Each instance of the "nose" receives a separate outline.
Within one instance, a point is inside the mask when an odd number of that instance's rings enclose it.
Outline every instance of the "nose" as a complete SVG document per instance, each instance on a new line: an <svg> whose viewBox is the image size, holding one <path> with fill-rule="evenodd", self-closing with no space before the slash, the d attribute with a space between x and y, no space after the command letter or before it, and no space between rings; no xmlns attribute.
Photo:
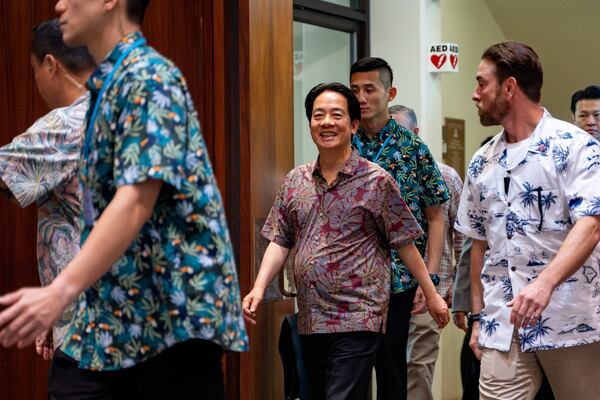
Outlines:
<svg viewBox="0 0 600 400"><path fill-rule="evenodd" d="M587 116L585 120L585 124L588 126L595 126L598 122L594 115L591 114Z"/></svg>
<svg viewBox="0 0 600 400"><path fill-rule="evenodd" d="M331 116L327 114L321 119L320 124L322 126L329 126L333 124L333 120Z"/></svg>
<svg viewBox="0 0 600 400"><path fill-rule="evenodd" d="M365 96L363 91L361 90L357 90L359 91L354 92L355 95L359 102L359 103L363 104L366 103L366 96Z"/></svg>
<svg viewBox="0 0 600 400"><path fill-rule="evenodd" d="M63 0L58 0L56 3L54 10L56 11L54 12L60 16L64 11L64 4Z"/></svg>
<svg viewBox="0 0 600 400"><path fill-rule="evenodd" d="M477 89L475 89L472 94L472 100L475 102L479 102L480 100L480 96L477 91Z"/></svg>

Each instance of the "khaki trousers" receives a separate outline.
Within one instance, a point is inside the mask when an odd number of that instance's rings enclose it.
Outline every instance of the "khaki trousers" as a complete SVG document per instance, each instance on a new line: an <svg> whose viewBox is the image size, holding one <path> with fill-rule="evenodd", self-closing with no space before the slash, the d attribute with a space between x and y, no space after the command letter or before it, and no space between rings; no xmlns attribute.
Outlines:
<svg viewBox="0 0 600 400"><path fill-rule="evenodd" d="M433 400L432 389L434 370L439 351L439 340L441 331L428 312L422 314L412 315L410 320L407 353L407 399L412 400Z"/></svg>
<svg viewBox="0 0 600 400"><path fill-rule="evenodd" d="M483 348L482 353L480 383L480 400L533 400L543 380L542 373L545 373L552 388L556 400L600 400L600 342L585 345L527 353L521 351L517 341L514 336L509 353Z"/></svg>

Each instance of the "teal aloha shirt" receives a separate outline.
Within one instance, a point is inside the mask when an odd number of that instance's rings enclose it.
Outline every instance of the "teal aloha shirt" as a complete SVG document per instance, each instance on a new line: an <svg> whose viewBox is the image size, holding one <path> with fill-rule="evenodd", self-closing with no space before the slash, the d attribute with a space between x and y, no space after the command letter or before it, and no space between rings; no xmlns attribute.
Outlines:
<svg viewBox="0 0 600 400"><path fill-rule="evenodd" d="M208 156L197 115L186 83L180 71L168 60L146 45L137 48L128 55L102 99L98 99L99 91L120 55L143 34L137 32L123 38L87 81L91 94L91 106L86 119L88 125L92 108L96 101L102 101L94 127L89 156L80 166L81 191L91 191L93 213L95 220L108 205L120 186L137 184L148 179L159 179L164 183L151 217L124 254L103 277L85 292L62 347L63 352L79 361L79 368L95 370L117 370L133 366L154 356L176 343L196 338L218 343L224 350L243 351L248 350L248 340L242 315L237 274L222 201ZM82 245L92 229L84 223L86 213L82 212Z"/></svg>
<svg viewBox="0 0 600 400"><path fill-rule="evenodd" d="M449 192L444 180L427 146L418 136L397 124L391 117L386 126L371 139L366 134L361 127L353 137L353 146L358 149L362 157L378 164L391 174L399 185L402 196L425 234L414 241L421 255L424 256L427 245L428 224L423 211L430 206L441 204L449 199ZM392 251L392 293L399 293L416 286L418 282L410 273L396 251ZM386 140L391 134L391 137L377 158L380 151Z"/></svg>

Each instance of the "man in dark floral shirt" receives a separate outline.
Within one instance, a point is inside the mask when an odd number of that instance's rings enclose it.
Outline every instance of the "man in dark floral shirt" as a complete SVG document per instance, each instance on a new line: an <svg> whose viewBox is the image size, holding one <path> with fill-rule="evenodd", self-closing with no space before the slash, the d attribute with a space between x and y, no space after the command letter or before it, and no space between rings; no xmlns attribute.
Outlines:
<svg viewBox="0 0 600 400"><path fill-rule="evenodd" d="M296 168L288 173L261 234L271 241L266 251L253 290L244 298L243 307L248 320L254 324L256 310L262 299L266 288L281 268L291 249L295 247L294 275L298 293L298 330L301 338L303 357L313 399L367 399L369 382L380 338L385 326L390 287L390 249L395 249L422 284L432 316L443 327L448 319L446 304L436 292L413 240L422 232L402 198L394 179L380 167L360 157L350 146L351 136L358 127L360 108L356 98L348 88L338 83L317 85L306 97L306 110L312 137L319 151L319 160Z"/></svg>
<svg viewBox="0 0 600 400"><path fill-rule="evenodd" d="M236 270L221 198L211 167L196 112L183 76L173 64L147 45L140 30L148 0L59 0L56 6L65 44L86 46L99 66L87 83L91 96L79 175L82 195L82 246L80 252L51 284L44 288L25 289L0 298L0 305L10 306L0 314L0 341L5 346L30 343L35 334L48 328L68 303L85 291L61 349L54 355L49 387L51 397L63 399L98 398L186 398L225 399L221 360L222 350L244 351L249 346L242 316Z"/></svg>
<svg viewBox="0 0 600 400"><path fill-rule="evenodd" d="M389 117L388 104L396 96L396 88L392 87L393 75L391 68L385 60L368 57L353 63L350 73L351 88L360 102L361 112L360 127L352 143L362 156L378 164L391 174L399 185L402 196L425 233L414 242L421 254L428 253L427 267L435 282L440 282L437 274L443 250L444 234L444 220L440 205L449 199L448 190L428 148L418 136L400 126ZM382 341L376 363L378 399L406 399L407 383L406 352L411 309L414 299L415 305L414 313L423 312L422 290L417 287L417 282L409 272L397 253L392 252L392 291L387 322L388 330Z"/></svg>

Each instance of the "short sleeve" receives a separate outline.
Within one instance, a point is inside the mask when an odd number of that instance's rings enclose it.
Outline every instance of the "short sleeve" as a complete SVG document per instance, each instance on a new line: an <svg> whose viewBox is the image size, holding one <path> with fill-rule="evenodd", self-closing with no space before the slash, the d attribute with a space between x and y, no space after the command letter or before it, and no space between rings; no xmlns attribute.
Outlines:
<svg viewBox="0 0 600 400"><path fill-rule="evenodd" d="M289 211L290 179L288 174L281 188L271 209L260 234L268 240L286 248L290 249L294 247L295 241L294 225L291 220Z"/></svg>
<svg viewBox="0 0 600 400"><path fill-rule="evenodd" d="M81 146L81 137L82 119L74 126L69 125L53 112L39 120L24 133L14 138L12 142L0 148L0 178L22 208L36 202L42 202L55 189L68 183L76 175Z"/></svg>
<svg viewBox="0 0 600 400"><path fill-rule="evenodd" d="M427 145L417 138L416 142L417 150L417 171L420 188L420 198L423 209L446 202L449 198L449 193L448 188Z"/></svg>
<svg viewBox="0 0 600 400"><path fill-rule="evenodd" d="M117 186L129 185L142 182L150 178L160 180L181 191L187 181L201 187L210 182L204 182L213 176L206 149L200 130L200 125L186 88L170 69L156 67L154 76L144 79L135 76L123 87L124 105L119 116L113 165L114 180Z"/></svg>
<svg viewBox="0 0 600 400"><path fill-rule="evenodd" d="M388 243L391 248L397 250L423 235L423 231L413 215L411 211L402 198L399 187L391 175L386 174L380 179L378 191L382 201L377 202L381 207L376 213L377 225L382 232L383 236L387 238Z"/></svg>
<svg viewBox="0 0 600 400"><path fill-rule="evenodd" d="M591 137L583 143L578 143L570 149L571 160L568 165L566 177L564 183L564 190L569 209L569 214L573 224L581 217L595 215L600 215L600 146L599 142Z"/></svg>
<svg viewBox="0 0 600 400"><path fill-rule="evenodd" d="M467 175L466 181L463 187L460 203L458 209L456 222L454 226L456 230L472 238L483 241L487 240L486 229L487 211L483 209L480 200L480 196L476 185L474 176L470 172ZM473 169L469 167L469 171Z"/></svg>

